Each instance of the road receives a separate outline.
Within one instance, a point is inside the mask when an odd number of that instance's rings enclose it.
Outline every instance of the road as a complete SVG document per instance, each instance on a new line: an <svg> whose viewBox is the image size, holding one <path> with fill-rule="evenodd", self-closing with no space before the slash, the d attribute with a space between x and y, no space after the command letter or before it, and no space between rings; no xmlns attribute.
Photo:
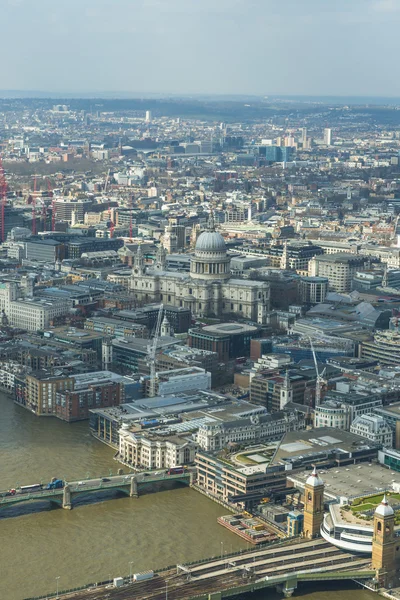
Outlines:
<svg viewBox="0 0 400 600"><path fill-rule="evenodd" d="M88 490L114 488L120 485L129 485L132 477L135 477L137 483L151 482L156 481L168 481L173 480L182 476L182 474L169 475L163 470L156 471L142 472L137 474L133 473L126 475L112 475L105 477L101 477L64 482L70 487L71 492L80 492ZM51 489L47 489L47 484L43 484L42 488L24 491L20 488L16 488L15 494L10 494L10 490L0 492L0 498L3 498L3 502L11 503L15 500L20 500L22 496L31 498L34 497L48 497L54 495L58 495L63 492L63 488ZM183 475L188 475L189 471L185 471Z"/></svg>

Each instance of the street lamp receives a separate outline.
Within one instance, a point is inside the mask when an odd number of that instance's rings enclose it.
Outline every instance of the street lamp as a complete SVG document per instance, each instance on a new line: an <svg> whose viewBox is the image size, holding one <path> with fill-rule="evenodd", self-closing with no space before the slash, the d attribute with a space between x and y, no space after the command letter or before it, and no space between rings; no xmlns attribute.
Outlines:
<svg viewBox="0 0 400 600"><path fill-rule="evenodd" d="M133 561L131 561L130 563L129 561L130 569L130 583L132 583L132 569Z"/></svg>
<svg viewBox="0 0 400 600"><path fill-rule="evenodd" d="M168 581L164 582L166 583L166 592L165 599L168 600Z"/></svg>
<svg viewBox="0 0 400 600"><path fill-rule="evenodd" d="M223 560L223 545L224 545L223 541L220 542L221 546L221 560Z"/></svg>
<svg viewBox="0 0 400 600"><path fill-rule="evenodd" d="M59 597L58 593L59 589L59 582L60 576L58 576L54 579L56 579L56 599L60 598Z"/></svg>

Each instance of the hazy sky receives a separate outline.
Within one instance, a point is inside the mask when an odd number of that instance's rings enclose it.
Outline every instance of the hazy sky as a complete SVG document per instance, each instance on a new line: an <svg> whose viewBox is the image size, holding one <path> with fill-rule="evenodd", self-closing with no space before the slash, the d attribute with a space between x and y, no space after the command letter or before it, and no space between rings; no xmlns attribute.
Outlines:
<svg viewBox="0 0 400 600"><path fill-rule="evenodd" d="M400 96L400 79L398 72L400 49L400 0L62 0L0 0L1 34L0 38L1 76L0 90L40 90L58 92L85 92L108 91L187 93L344 95Z"/></svg>

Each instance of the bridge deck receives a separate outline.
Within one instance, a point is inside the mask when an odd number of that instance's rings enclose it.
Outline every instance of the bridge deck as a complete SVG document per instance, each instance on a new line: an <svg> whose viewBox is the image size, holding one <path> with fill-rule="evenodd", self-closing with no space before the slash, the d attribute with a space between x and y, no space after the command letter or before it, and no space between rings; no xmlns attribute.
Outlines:
<svg viewBox="0 0 400 600"><path fill-rule="evenodd" d="M184 472L186 473L170 475L164 473L156 476L145 476L141 474L136 475L132 474L127 476L111 476L107 478L110 481L104 481L100 478L79 481L67 482L72 495L117 489L124 489L128 490L131 484L131 478L135 477L139 489L145 485L174 481L182 481L189 482L190 478L190 472ZM23 493L17 491L16 495L4 495L9 492L0 492L0 507L9 504L13 504L26 501L48 499L57 499L63 497L64 488L59 488L55 489L45 489Z"/></svg>
<svg viewBox="0 0 400 600"><path fill-rule="evenodd" d="M129 600L133 597L137 600L165 600L167 587L169 600L186 600L198 598L207 598L208 594L220 591L222 599L237 593L243 593L252 589L261 589L280 582L284 582L289 578L304 580L323 579L330 580L334 579L372 577L373 573L370 568L368 559L358 558L337 549L319 540L314 542L304 542L296 544L298 551L297 556L291 554L286 557L280 551L277 556L271 556L272 548L266 551L249 552L238 556L242 563L240 566L221 569L221 560L214 560L194 566L191 571L199 574L187 580L187 574L178 575L171 571L166 571L150 580L138 583L127 584L120 588L99 588L77 592L67 596L71 600ZM322 550L325 545L326 556L317 555L315 545ZM245 580L242 576L246 565L251 571ZM200 573L201 569L218 569L210 573ZM292 550L293 546L280 546L279 550ZM264 554L267 560L260 560L260 554ZM290 564L282 564L284 560L291 560ZM308 552L301 554L305 547L309 548ZM254 561L256 553L258 560Z"/></svg>

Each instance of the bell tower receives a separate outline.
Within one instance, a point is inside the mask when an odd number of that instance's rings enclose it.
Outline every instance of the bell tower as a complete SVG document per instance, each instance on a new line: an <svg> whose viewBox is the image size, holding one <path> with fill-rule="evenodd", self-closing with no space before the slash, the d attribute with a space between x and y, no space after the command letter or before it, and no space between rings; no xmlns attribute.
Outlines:
<svg viewBox="0 0 400 600"><path fill-rule="evenodd" d="M383 579L385 586L393 582L395 578L397 557L396 556L396 542L394 532L394 524L395 518L393 509L389 504L385 495L376 509L374 515L372 546L372 568L377 570L379 579Z"/></svg>
<svg viewBox="0 0 400 600"><path fill-rule="evenodd" d="M312 473L305 482L304 503L304 534L309 540L319 536L324 514L324 483L320 478L315 467Z"/></svg>

